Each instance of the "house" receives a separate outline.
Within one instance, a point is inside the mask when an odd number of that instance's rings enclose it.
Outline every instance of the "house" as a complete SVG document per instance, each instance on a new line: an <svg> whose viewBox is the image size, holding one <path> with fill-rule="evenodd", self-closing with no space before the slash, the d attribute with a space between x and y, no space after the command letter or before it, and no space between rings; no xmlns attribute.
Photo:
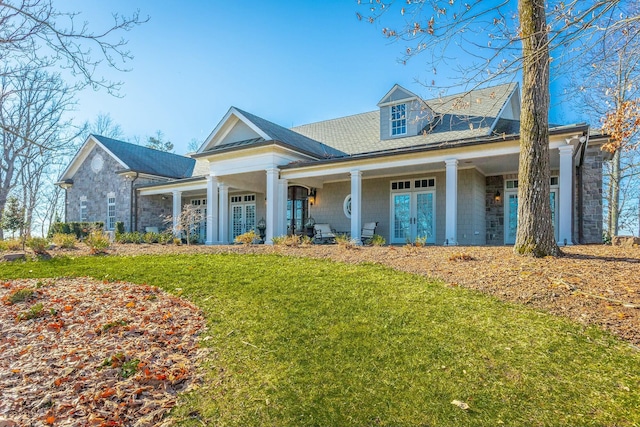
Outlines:
<svg viewBox="0 0 640 427"><path fill-rule="evenodd" d="M89 136L57 183L66 189L66 220L104 221L108 230L121 220L127 229L144 231L148 227L162 227L162 216L177 216L187 202L204 210L206 218L198 233L205 244L228 244L238 235L255 228L260 218L266 223L266 243L274 237L290 233L304 233L308 220L329 224L357 239L365 222L378 221L377 232L389 243L404 243L419 238L438 245L498 245L514 243L517 224L520 96L518 84L512 83L426 100L397 84L382 97L376 110L288 129L232 106L196 152L187 157L166 153L95 135ZM559 244L593 243L602 241L602 164L605 154L599 149L605 138L591 133L587 123L550 127L551 205L556 238Z"/></svg>

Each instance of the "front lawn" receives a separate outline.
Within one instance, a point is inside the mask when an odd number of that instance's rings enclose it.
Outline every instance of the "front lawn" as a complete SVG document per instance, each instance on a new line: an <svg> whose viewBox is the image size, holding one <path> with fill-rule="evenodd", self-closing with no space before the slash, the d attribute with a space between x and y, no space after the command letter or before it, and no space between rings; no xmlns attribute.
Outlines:
<svg viewBox="0 0 640 427"><path fill-rule="evenodd" d="M188 298L204 310L209 328L204 343L214 350L204 366L207 378L201 387L183 398L182 405L172 412L179 425L343 425L638 425L640 421L640 354L627 344L594 327L588 327L469 291L375 265L352 265L274 255L213 255L55 258L48 261L1 265L0 276L5 279L24 277L92 276L102 280L121 280L155 285Z"/></svg>

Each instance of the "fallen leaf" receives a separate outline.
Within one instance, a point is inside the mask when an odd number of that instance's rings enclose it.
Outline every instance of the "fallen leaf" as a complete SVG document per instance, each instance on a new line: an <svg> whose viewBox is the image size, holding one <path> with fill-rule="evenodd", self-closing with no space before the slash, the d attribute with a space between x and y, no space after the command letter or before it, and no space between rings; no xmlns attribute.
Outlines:
<svg viewBox="0 0 640 427"><path fill-rule="evenodd" d="M458 400L454 400L450 403L464 410L469 410L470 408L468 404L464 402Z"/></svg>

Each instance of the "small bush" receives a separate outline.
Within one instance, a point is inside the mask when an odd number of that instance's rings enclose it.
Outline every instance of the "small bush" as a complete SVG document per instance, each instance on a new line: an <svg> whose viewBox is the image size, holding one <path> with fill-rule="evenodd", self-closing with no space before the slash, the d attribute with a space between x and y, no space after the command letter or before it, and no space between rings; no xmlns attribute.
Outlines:
<svg viewBox="0 0 640 427"><path fill-rule="evenodd" d="M103 222L72 222L66 223L56 222L49 228L49 232L48 237L52 237L55 233L74 234L78 240L82 240L89 235L92 230L97 229L101 230L105 227Z"/></svg>
<svg viewBox="0 0 640 427"><path fill-rule="evenodd" d="M376 234L374 234L371 238L367 240L367 243L373 246L383 246L387 243L384 237L380 235Z"/></svg>
<svg viewBox="0 0 640 427"><path fill-rule="evenodd" d="M8 239L3 241L4 245L6 249L4 250L15 251L22 250L23 246L23 241L17 238L12 238L14 239Z"/></svg>
<svg viewBox="0 0 640 427"><path fill-rule="evenodd" d="M182 239L181 239L177 237L173 237L172 240L173 244L177 246L180 246L182 243Z"/></svg>
<svg viewBox="0 0 640 427"><path fill-rule="evenodd" d="M253 243L258 237L253 229L251 231L241 234L235 237L234 240L235 243L239 243L244 245L248 245Z"/></svg>
<svg viewBox="0 0 640 427"><path fill-rule="evenodd" d="M28 310L18 314L17 319L20 321L24 320L28 320L36 318L42 315L44 307L42 303L38 303L34 305Z"/></svg>
<svg viewBox="0 0 640 427"><path fill-rule="evenodd" d="M172 242L173 238L172 232L168 231L167 232L159 233L158 238L158 243L165 245Z"/></svg>
<svg viewBox="0 0 640 427"><path fill-rule="evenodd" d="M160 238L160 234L159 233L151 232L147 232L142 235L142 239L144 242L149 244L154 243L158 243Z"/></svg>
<svg viewBox="0 0 640 427"><path fill-rule="evenodd" d="M347 234L338 234L335 239L336 243L342 248L351 249L357 247L357 242L355 239L351 239Z"/></svg>
<svg viewBox="0 0 640 427"><path fill-rule="evenodd" d="M416 237L414 244L417 247L422 247L426 246L427 237Z"/></svg>
<svg viewBox="0 0 640 427"><path fill-rule="evenodd" d="M49 244L48 240L46 238L36 237L32 237L26 240L26 246L30 248L36 254L40 255L47 254L47 248Z"/></svg>
<svg viewBox="0 0 640 427"><path fill-rule="evenodd" d="M460 252L461 253L456 253L452 254L449 258L449 261L470 261L475 259L471 256L467 254Z"/></svg>
<svg viewBox="0 0 640 427"><path fill-rule="evenodd" d="M110 242L108 236L104 235L101 230L94 230L83 240L89 247L92 254L97 254L104 253L106 249L110 246Z"/></svg>
<svg viewBox="0 0 640 427"><path fill-rule="evenodd" d="M10 304L14 304L28 300L33 298L35 293L33 289L27 288L20 288L15 290L5 298Z"/></svg>
<svg viewBox="0 0 640 427"><path fill-rule="evenodd" d="M0 240L0 252L8 250L8 245L7 247L6 241L2 240Z"/></svg>
<svg viewBox="0 0 640 427"><path fill-rule="evenodd" d="M74 234L64 233L55 233L52 238L53 243L57 246L64 249L72 249L76 247L77 240Z"/></svg>
<svg viewBox="0 0 640 427"><path fill-rule="evenodd" d="M288 236L275 236L271 238L273 245L277 245L276 246L280 245L284 245L285 238L286 240Z"/></svg>
<svg viewBox="0 0 640 427"><path fill-rule="evenodd" d="M121 221L117 221L115 224L115 231L116 235L125 233L124 223Z"/></svg>

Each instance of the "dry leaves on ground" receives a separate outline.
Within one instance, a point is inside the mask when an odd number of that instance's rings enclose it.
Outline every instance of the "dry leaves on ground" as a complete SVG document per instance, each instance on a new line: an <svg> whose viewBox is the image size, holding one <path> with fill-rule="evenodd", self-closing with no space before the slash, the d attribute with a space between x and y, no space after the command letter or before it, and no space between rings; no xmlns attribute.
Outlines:
<svg viewBox="0 0 640 427"><path fill-rule="evenodd" d="M65 279L18 280L3 282L0 287L0 368L0 388L2 392L0 403L0 419L10 420L21 426L155 426L176 402L177 393L195 385L197 362L204 352L198 349L198 335L204 326L203 317L194 305L149 286L104 282L87 278Z"/></svg>

